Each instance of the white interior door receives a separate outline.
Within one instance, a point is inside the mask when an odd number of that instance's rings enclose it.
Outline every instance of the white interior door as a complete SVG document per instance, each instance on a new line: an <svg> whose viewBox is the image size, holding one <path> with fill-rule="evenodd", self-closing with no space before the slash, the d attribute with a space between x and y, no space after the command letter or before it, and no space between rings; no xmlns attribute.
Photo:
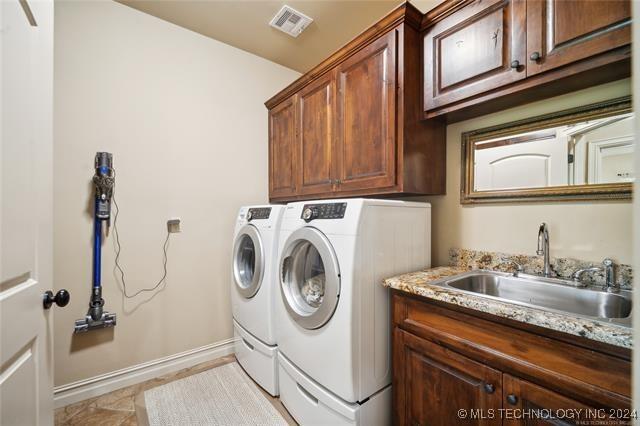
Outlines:
<svg viewBox="0 0 640 426"><path fill-rule="evenodd" d="M1 0L0 7L1 78L0 204L0 425L53 425L52 312L43 309L42 294L52 286L52 110L53 46L53 0Z"/></svg>

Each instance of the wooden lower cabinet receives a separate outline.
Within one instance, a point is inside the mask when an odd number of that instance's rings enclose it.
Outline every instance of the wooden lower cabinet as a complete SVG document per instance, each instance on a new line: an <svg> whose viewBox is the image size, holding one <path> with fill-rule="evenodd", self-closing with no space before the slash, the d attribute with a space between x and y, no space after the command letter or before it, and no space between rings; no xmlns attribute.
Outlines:
<svg viewBox="0 0 640 426"><path fill-rule="evenodd" d="M630 424L633 419L631 410L631 372L630 351L551 332L542 329L532 331L529 326L498 318L493 322L490 315L482 314L476 317L472 311L392 291L393 343L393 416L395 424L416 426L481 425L529 425Z"/></svg>
<svg viewBox="0 0 640 426"><path fill-rule="evenodd" d="M396 389L397 396L402 395L403 403L395 414L399 424L445 426L465 422L464 416L459 416L459 410L464 409L488 413L500 407L502 394L502 375L499 371L448 350L431 342L416 337L397 328L393 337L401 342L398 364L403 365L403 379ZM490 419L486 418L472 424L489 425L501 424L496 418Z"/></svg>
<svg viewBox="0 0 640 426"><path fill-rule="evenodd" d="M609 417L609 411L598 411L598 409L562 395L558 393L507 374L503 374L504 409L503 424L508 426L529 425L558 425L575 424L580 421L596 420L599 414Z"/></svg>

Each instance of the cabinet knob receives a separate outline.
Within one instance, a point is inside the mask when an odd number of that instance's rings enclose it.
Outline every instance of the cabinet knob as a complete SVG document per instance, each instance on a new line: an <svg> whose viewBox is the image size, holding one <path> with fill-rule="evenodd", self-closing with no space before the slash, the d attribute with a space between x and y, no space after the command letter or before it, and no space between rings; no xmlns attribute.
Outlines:
<svg viewBox="0 0 640 426"><path fill-rule="evenodd" d="M516 405L518 401L518 397L516 395L510 394L507 397L507 402L511 405Z"/></svg>
<svg viewBox="0 0 640 426"><path fill-rule="evenodd" d="M495 388L494 385L487 383L484 384L484 389L486 393L491 394L495 392Z"/></svg>
<svg viewBox="0 0 640 426"><path fill-rule="evenodd" d="M513 60L515 61L512 61L510 65L512 69L518 69L520 66L520 62L517 60Z"/></svg>
<svg viewBox="0 0 640 426"><path fill-rule="evenodd" d="M540 60L541 56L542 55L538 52L536 51L532 53L529 58L530 58L531 61L536 61Z"/></svg>

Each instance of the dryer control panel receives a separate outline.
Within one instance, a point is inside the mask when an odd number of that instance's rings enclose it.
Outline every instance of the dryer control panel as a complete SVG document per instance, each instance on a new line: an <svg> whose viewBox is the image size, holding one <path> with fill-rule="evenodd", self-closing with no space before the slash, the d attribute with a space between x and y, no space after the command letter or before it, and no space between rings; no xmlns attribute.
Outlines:
<svg viewBox="0 0 640 426"><path fill-rule="evenodd" d="M301 218L307 222L309 222L315 219L342 219L345 215L347 203L323 203L319 204L304 204L302 211Z"/></svg>
<svg viewBox="0 0 640 426"><path fill-rule="evenodd" d="M266 207L262 208L250 208L246 216L247 221L250 221L258 219L268 219L270 215L271 211L271 207Z"/></svg>

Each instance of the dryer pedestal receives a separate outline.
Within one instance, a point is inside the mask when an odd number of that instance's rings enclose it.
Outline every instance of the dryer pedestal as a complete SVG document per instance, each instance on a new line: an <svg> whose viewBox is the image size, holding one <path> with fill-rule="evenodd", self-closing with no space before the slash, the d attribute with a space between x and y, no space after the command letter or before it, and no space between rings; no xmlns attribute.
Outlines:
<svg viewBox="0 0 640 426"><path fill-rule="evenodd" d="M236 357L238 362L248 375L266 391L273 396L279 396L278 378L277 373L278 351L277 346L270 346L265 344L246 331L234 318L233 322L234 328L234 336L236 340L234 347Z"/></svg>
<svg viewBox="0 0 640 426"><path fill-rule="evenodd" d="M387 386L370 397L363 404L346 402L324 388L308 377L281 354L279 354L278 365L278 377L280 389L280 400L295 420L302 425L358 425L385 426L391 424L391 385Z"/></svg>

